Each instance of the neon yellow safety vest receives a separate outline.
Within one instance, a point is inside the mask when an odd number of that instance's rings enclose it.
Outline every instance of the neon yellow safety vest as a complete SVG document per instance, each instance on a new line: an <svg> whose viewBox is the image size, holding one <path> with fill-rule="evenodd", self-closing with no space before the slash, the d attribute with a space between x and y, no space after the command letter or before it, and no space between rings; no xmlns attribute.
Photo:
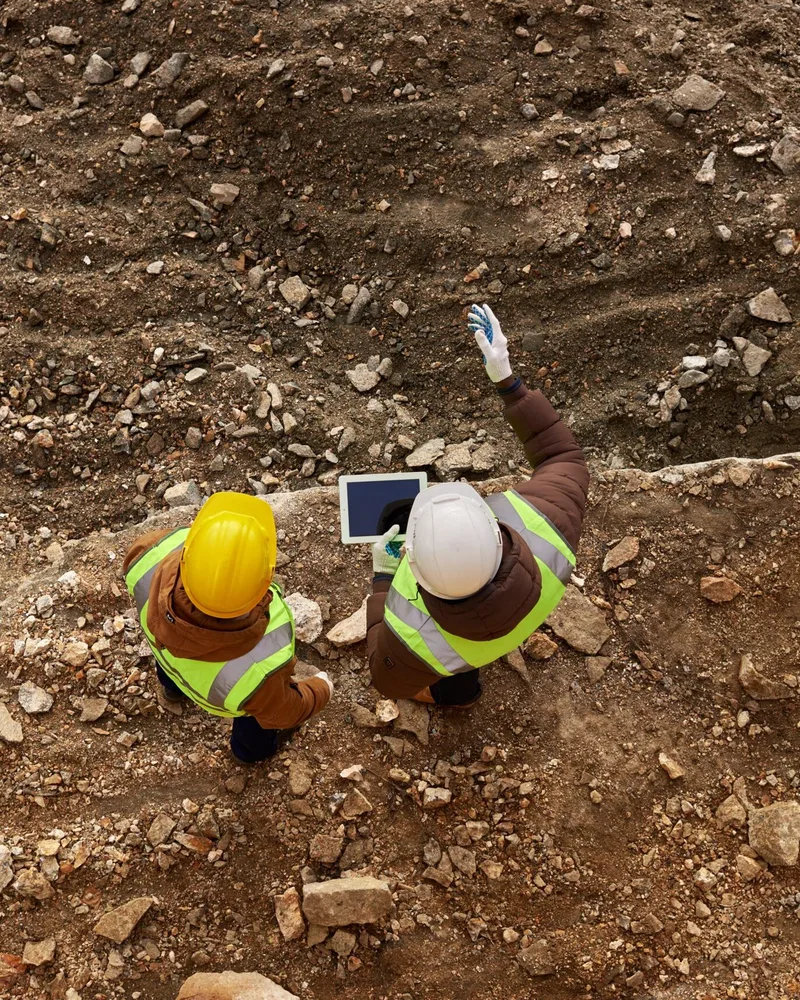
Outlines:
<svg viewBox="0 0 800 1000"><path fill-rule="evenodd" d="M521 645L545 620L560 601L575 565L575 555L557 528L529 502L513 490L486 498L486 502L500 523L514 529L528 546L540 571L541 589L538 603L513 630L501 638L485 641L468 640L445 631L432 618L425 605L407 559L403 559L394 578L385 603L384 622L410 652L437 673L445 677L489 664Z"/></svg>
<svg viewBox="0 0 800 1000"><path fill-rule="evenodd" d="M183 547L189 528L175 530L143 553L129 568L125 576L125 583L135 602L139 616L139 621L158 664L187 696L207 711L215 715L233 717L246 715L242 708L270 675L284 666L294 657L295 635L293 615L277 584L270 587L273 595L269 608L269 619L264 636L250 652L229 661L209 662L176 657L165 648L159 648L147 625L147 614L151 584L159 563L170 553Z"/></svg>

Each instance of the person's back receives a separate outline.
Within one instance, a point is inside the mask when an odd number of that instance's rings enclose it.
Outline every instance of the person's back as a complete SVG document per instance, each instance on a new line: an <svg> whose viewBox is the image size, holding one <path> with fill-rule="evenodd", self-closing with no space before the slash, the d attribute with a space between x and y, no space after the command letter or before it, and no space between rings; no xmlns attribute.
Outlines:
<svg viewBox="0 0 800 1000"><path fill-rule="evenodd" d="M273 581L277 541L271 509L264 501L239 493L216 493L207 501L190 528L144 535L129 550L122 565L126 584L136 603L140 622L156 661L161 698L170 704L188 698L212 714L234 718L230 749L242 764L267 759L279 749L281 732L288 733L325 707L333 690L326 673L299 682L293 677L295 640L292 613Z"/></svg>
<svg viewBox="0 0 800 1000"><path fill-rule="evenodd" d="M405 555L402 559L392 546L390 532L375 546L373 594L368 600L368 648L373 684L387 697L413 697L443 705L470 705L481 695L478 667L491 662L523 642L556 606L573 569L585 508L589 478L585 457L571 433L545 397L511 376L506 340L490 309L485 306L480 330L475 334L487 363L487 370L505 403L505 415L523 445L534 473L511 491L482 500L468 484L445 484L432 487L417 498L409 523ZM492 341L486 336L484 323L490 324Z"/></svg>

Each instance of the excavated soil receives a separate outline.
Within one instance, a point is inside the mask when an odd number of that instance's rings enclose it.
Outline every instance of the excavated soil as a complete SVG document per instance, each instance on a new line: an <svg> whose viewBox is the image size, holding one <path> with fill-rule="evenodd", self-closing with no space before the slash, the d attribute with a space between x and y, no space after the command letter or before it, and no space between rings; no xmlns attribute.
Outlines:
<svg viewBox="0 0 800 1000"><path fill-rule="evenodd" d="M0 700L23 729L22 743L0 742L0 867L44 872L54 895L39 901L6 884L0 891L0 991L12 996L173 998L191 972L232 969L265 973L304 1000L419 1000L614 997L779 999L800 994L800 897L796 866L752 868L746 818L724 828L715 811L733 793L751 809L798 797L798 459L635 472L732 456L757 459L797 451L800 432L799 164L789 157L800 122L800 4L786 2L566 2L361 3L8 0L0 9L0 653ZM554 655L488 669L485 699L469 714L431 712L428 744L394 726L364 729L353 706L374 707L362 644L339 651L322 637L300 647L303 660L331 671L339 692L330 710L304 728L274 766L241 772L226 758L224 724L190 710L177 718L156 703L153 676L117 572L125 547L147 523L186 523L194 508L167 510L166 491L177 484L188 502L225 487L276 496L286 588L320 601L327 629L359 606L368 585L367 555L337 546L336 475L405 469L407 454L430 439L466 446L433 459L432 479L513 474L524 463L464 326L465 308L487 300L508 332L515 369L549 395L588 452L595 479L577 575L611 633L592 662L548 628ZM358 934L349 954L281 939L271 897L311 876L365 871L389 881L396 905L389 919ZM116 946L91 931L102 912L140 895L157 901L127 942ZM372 811L349 823L336 815L349 784L339 771L361 763ZM694 73L725 91L709 111L681 109L674 93ZM737 679L743 653L779 686L780 699L758 700ZM342 829L347 859L329 866L308 859L310 840ZM699 593L703 576L723 576L743 588L730 603L712 604ZM27 716L17 701L24 680L54 696L50 712ZM145 833L161 811L188 837L152 848ZM790 319L750 316L748 302L773 287ZM639 540L639 554L605 574L604 553L625 535ZM472 874L429 859L465 842L479 868ZM25 943L54 937L55 959L39 967L21 964ZM420 807L424 785L451 788L452 805L433 814ZM303 760L314 777L309 792L291 792L288 771ZM92 647L87 665L69 666L64 648L73 639ZM95 722L79 722L86 697L109 702ZM520 954L541 940L549 958L535 970ZM171 83L159 67L175 53L189 54ZM710 152L717 153L713 185L694 179ZM138 124L152 112L167 133L144 138ZM746 341L770 356L747 371ZM658 754L678 761L685 776L670 780ZM91 85L83 76L89 66L113 78ZM473 841L464 823L488 824Z"/></svg>

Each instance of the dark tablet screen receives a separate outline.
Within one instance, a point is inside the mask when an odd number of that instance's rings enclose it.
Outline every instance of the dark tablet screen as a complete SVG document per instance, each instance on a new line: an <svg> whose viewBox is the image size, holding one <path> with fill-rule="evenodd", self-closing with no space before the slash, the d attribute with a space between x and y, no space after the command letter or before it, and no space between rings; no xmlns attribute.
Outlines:
<svg viewBox="0 0 800 1000"><path fill-rule="evenodd" d="M405 533L413 500L420 491L420 483L419 479L366 480L349 482L345 485L348 505L348 531L351 537L368 537L382 534L394 524L400 524L401 534Z"/></svg>

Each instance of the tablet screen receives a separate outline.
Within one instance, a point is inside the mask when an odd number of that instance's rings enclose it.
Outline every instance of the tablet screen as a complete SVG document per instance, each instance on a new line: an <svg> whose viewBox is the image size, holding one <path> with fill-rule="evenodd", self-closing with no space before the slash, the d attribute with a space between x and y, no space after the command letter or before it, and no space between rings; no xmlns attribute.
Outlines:
<svg viewBox="0 0 800 1000"><path fill-rule="evenodd" d="M347 482L339 483L345 494L343 509L346 513L346 522L342 525L344 541L375 540L394 524L400 524L400 538L404 537L413 500L425 485L421 476L382 476L346 477Z"/></svg>

